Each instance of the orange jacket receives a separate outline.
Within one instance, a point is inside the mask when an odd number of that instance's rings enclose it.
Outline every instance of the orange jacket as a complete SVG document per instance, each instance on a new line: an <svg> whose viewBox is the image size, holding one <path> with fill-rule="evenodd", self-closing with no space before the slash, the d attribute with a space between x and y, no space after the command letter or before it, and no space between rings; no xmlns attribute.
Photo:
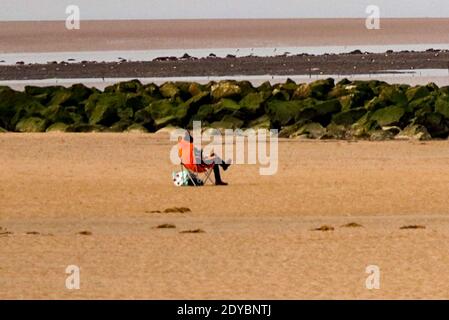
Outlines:
<svg viewBox="0 0 449 320"><path fill-rule="evenodd" d="M178 142L178 154L180 158L183 165L189 170L196 172L204 172L209 168L213 167L213 162L210 166L201 162L201 158L195 159L195 153L194 144L183 139Z"/></svg>

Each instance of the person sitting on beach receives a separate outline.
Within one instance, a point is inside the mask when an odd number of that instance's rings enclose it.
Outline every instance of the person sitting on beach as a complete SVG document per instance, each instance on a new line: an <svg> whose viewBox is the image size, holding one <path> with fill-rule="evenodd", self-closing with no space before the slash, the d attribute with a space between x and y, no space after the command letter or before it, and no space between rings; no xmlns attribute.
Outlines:
<svg viewBox="0 0 449 320"><path fill-rule="evenodd" d="M179 146L179 155L182 160L183 164L188 166L191 165L195 165L199 166L203 168L208 168L212 167L214 172L215 181L215 185L225 186L229 184L221 179L220 171L219 167L221 166L224 171L228 169L231 161L224 162L221 158L213 153L211 153L209 157L204 157L202 148L201 150L194 147L193 138L189 132L187 131L184 138L179 138L178 144Z"/></svg>

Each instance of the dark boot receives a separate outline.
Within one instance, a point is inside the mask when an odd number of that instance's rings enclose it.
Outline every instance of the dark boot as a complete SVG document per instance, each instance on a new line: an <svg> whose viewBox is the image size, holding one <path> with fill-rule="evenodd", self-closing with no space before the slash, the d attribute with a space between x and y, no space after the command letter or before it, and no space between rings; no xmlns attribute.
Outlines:
<svg viewBox="0 0 449 320"><path fill-rule="evenodd" d="M215 181L215 185L227 185L227 183L221 180L221 177L219 169L220 165L215 164L213 168Z"/></svg>

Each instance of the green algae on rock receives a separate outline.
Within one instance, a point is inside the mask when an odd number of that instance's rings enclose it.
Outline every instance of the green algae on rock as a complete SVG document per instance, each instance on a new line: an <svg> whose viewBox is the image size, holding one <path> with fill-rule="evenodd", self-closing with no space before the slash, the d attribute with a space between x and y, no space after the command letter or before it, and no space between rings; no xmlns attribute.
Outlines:
<svg viewBox="0 0 449 320"><path fill-rule="evenodd" d="M57 86L40 87L27 85L23 91L17 91L5 86L0 86L0 132L10 131L17 132L156 132L169 127L191 128L193 121L200 120L204 128L231 129L262 128L279 130L280 137L320 139L366 139L370 140L409 139L427 140L433 138L446 139L449 135L449 87L440 88L433 83L417 86L390 84L378 80L360 81L341 80L337 84L331 77L305 84L297 83L288 78L285 83L271 84L267 82L255 87L248 81L225 80L203 84L192 82L167 82L159 86L153 83L143 85L139 80L123 81L107 87L102 91L78 83L69 87Z"/></svg>

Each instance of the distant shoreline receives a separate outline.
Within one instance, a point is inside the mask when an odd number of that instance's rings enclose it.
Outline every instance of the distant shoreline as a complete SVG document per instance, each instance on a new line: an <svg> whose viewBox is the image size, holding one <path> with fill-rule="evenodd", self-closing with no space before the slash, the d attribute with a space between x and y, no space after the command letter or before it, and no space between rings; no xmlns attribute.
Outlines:
<svg viewBox="0 0 449 320"><path fill-rule="evenodd" d="M285 19L193 20L122 20L82 21L80 30L67 30L63 21L52 21L26 22L20 21L0 22L0 53L53 52L131 50L178 49L187 48L230 48L324 46L412 44L449 43L449 18L413 19L381 19L381 30L366 30L364 19L351 18L349 19Z"/></svg>

